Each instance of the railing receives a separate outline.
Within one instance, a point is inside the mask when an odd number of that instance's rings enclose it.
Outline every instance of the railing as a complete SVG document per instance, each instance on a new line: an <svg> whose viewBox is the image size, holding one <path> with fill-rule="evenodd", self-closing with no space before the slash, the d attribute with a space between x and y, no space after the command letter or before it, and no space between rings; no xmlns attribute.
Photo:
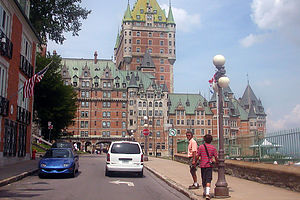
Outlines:
<svg viewBox="0 0 300 200"><path fill-rule="evenodd" d="M12 42L9 39L1 29L0 30L0 54L4 56L5 56L10 59L12 58L13 46Z"/></svg>
<svg viewBox="0 0 300 200"><path fill-rule="evenodd" d="M9 103L8 99L5 98L0 96L0 115L7 116L8 116L9 104Z"/></svg>
<svg viewBox="0 0 300 200"><path fill-rule="evenodd" d="M28 124L26 125L30 124L31 117L31 113L25 109L19 106L17 108L17 121L23 123Z"/></svg>
<svg viewBox="0 0 300 200"><path fill-rule="evenodd" d="M264 136L260 135L247 135L231 137L225 137L224 148L225 155L227 159L233 159L249 161L269 163L288 164L300 161L300 128L273 133L269 133ZM177 153L186 153L187 149L188 141L186 140L178 140L177 143ZM214 139L212 143L218 149L218 139ZM197 141L198 145L204 142L200 139L201 140L194 139Z"/></svg>
<svg viewBox="0 0 300 200"><path fill-rule="evenodd" d="M20 55L21 59L20 60L20 68L23 73L29 78L32 77L33 73L33 69L34 69L33 67L27 59L22 55Z"/></svg>

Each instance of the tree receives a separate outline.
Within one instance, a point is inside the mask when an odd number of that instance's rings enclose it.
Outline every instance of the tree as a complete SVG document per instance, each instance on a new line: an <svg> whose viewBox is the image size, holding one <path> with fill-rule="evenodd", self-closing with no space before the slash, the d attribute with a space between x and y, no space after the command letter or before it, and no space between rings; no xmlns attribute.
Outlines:
<svg viewBox="0 0 300 200"><path fill-rule="evenodd" d="M72 32L72 36L78 36L78 33L82 24L80 21L82 19L87 19L88 14L92 12L80 6L81 0L32 0L30 8L30 20L42 39L46 43L48 39L52 40L58 43L62 44L65 39L63 32Z"/></svg>
<svg viewBox="0 0 300 200"><path fill-rule="evenodd" d="M51 132L51 138L54 139L59 138L62 134L62 130L66 127L71 124L75 116L77 108L76 101L77 103L77 95L72 86L68 85L64 85L60 72L61 66L61 58L56 55L44 57L38 54L36 61L37 71L39 71L45 67L49 63L53 60L53 62L46 73L41 82L36 85L34 89L34 108L37 112L38 121L42 128L42 135L47 138L49 138L48 121L51 121L53 125L53 128Z"/></svg>

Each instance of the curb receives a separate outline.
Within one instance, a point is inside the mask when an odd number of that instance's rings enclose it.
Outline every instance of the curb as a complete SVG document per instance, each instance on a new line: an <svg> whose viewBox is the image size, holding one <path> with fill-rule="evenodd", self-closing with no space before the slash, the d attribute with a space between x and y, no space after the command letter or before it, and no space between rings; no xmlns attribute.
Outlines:
<svg viewBox="0 0 300 200"><path fill-rule="evenodd" d="M20 180L37 172L38 172L38 169L34 169L36 170L33 170L26 172L20 174L6 179L0 181L0 187L4 186L9 184Z"/></svg>
<svg viewBox="0 0 300 200"><path fill-rule="evenodd" d="M196 195L195 193L191 192L186 189L181 185L168 178L163 175L162 175L156 171L152 169L147 166L144 165L144 167L156 176L165 182L171 187L175 189L183 194L192 200L198 200L200 196Z"/></svg>

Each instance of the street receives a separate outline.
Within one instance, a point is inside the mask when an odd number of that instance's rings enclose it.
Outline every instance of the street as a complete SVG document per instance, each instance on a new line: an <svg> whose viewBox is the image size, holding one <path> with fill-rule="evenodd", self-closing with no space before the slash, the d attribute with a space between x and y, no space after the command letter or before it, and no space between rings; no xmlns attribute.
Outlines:
<svg viewBox="0 0 300 200"><path fill-rule="evenodd" d="M133 174L115 174L111 177L106 177L104 174L106 155L89 155L80 157L80 165L79 172L75 178L61 177L63 176L41 179L36 175L27 177L22 180L0 188L0 199L45 199L49 200L53 199L58 200L65 200L69 199L76 200L94 200L108 199L112 200L116 199L129 200L137 200L141 199L148 200L171 200L188 199L187 197L170 187L164 182L157 178L148 171L144 169L144 177L140 178Z"/></svg>

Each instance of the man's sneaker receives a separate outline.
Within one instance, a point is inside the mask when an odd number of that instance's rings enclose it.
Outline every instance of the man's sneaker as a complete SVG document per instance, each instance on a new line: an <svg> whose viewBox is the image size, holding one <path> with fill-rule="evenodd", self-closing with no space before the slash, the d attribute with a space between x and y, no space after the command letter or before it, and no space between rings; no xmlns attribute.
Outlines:
<svg viewBox="0 0 300 200"><path fill-rule="evenodd" d="M205 200L210 200L211 199L209 194L206 194L205 198L207 199Z"/></svg>
<svg viewBox="0 0 300 200"><path fill-rule="evenodd" d="M199 189L199 185L198 183L196 187L193 183L193 185L189 186L189 189Z"/></svg>
<svg viewBox="0 0 300 200"><path fill-rule="evenodd" d="M205 192L203 192L203 196L201 197L205 198L206 196Z"/></svg>

